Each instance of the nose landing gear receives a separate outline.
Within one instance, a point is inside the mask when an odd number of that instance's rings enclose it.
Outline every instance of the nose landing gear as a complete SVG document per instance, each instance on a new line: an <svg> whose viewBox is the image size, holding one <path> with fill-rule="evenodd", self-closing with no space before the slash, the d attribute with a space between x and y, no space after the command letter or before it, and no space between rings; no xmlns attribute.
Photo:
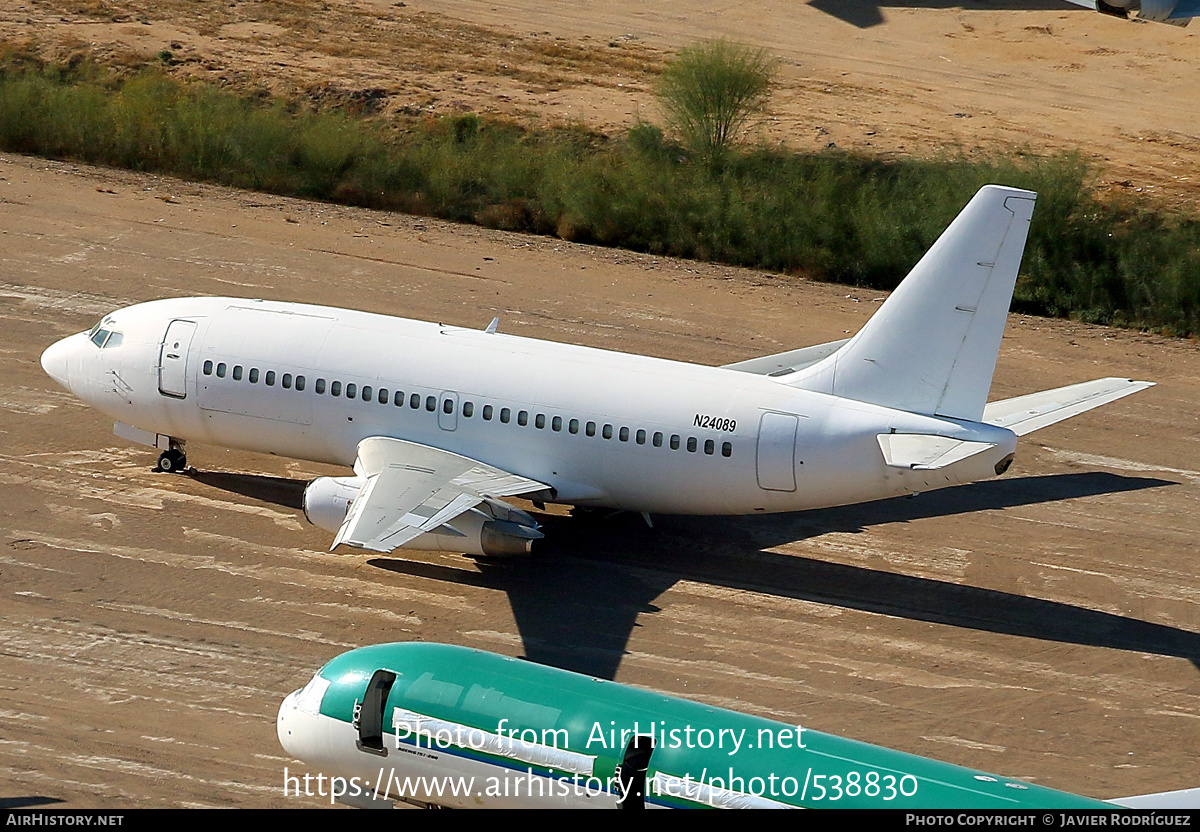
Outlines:
<svg viewBox="0 0 1200 832"><path fill-rule="evenodd" d="M165 473L170 473L182 471L187 467L187 459L186 455L181 448L176 447L172 447L161 454L156 463L156 470Z"/></svg>

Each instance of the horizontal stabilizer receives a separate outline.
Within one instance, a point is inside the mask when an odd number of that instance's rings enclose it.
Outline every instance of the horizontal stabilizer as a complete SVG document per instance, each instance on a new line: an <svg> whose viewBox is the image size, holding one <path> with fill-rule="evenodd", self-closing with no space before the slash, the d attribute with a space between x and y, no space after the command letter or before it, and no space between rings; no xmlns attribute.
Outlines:
<svg viewBox="0 0 1200 832"><path fill-rule="evenodd" d="M772 355L755 358L731 364L723 365L725 369L730 369L759 375L778 376L786 375L814 364L834 353L851 339L840 340L816 345Z"/></svg>
<svg viewBox="0 0 1200 832"><path fill-rule="evenodd" d="M1195 810L1200 809L1200 788L1182 790L1111 799L1106 802L1132 809L1147 810L1173 810L1186 809Z"/></svg>
<svg viewBox="0 0 1200 832"><path fill-rule="evenodd" d="M1152 386L1153 382L1137 381L1119 378L1106 378L990 403L985 407L982 422L1009 429L1019 436L1035 431Z"/></svg>
<svg viewBox="0 0 1200 832"><path fill-rule="evenodd" d="M887 465L891 467L916 470L931 470L945 467L979 453L994 448L996 443L961 440L934 435L889 433L877 435L877 440L882 451Z"/></svg>

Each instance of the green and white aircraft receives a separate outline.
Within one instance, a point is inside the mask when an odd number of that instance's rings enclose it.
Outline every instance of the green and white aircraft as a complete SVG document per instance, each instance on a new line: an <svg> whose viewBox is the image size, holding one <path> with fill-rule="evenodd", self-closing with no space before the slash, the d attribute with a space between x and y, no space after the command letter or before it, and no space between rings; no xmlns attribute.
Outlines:
<svg viewBox="0 0 1200 832"><path fill-rule="evenodd" d="M282 703L276 724L281 744L290 753L322 774L285 772L285 793L318 795L354 805L389 805L391 801L461 808L526 807L655 808L770 808L1035 809L1194 808L1200 805L1200 789L1101 801L782 723L469 648L417 642L367 646L336 657Z"/></svg>

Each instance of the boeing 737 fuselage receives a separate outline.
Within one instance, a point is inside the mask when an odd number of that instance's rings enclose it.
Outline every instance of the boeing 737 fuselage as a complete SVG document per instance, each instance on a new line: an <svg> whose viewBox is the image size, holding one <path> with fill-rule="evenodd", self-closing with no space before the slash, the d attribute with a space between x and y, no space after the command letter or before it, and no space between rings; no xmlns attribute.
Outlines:
<svg viewBox="0 0 1200 832"><path fill-rule="evenodd" d="M1195 808L1200 800L1200 789L1119 798L1106 802L811 730L486 652L456 646L415 642L364 647L336 657L281 703L277 720L278 739L290 754L330 776L316 783L310 773L284 770L284 795L315 794L354 805L382 808L394 801L459 808L826 808L1001 810Z"/></svg>
<svg viewBox="0 0 1200 832"><path fill-rule="evenodd" d="M710 367L511 336L489 328L475 330L347 310L268 301L204 297L154 301L115 311L91 329L50 346L41 358L45 370L72 393L116 420L117 435L160 448L162 470L182 468L186 442L198 442L354 467L356 476L315 479L305 492L305 514L343 543L384 552L402 546L483 554L523 552L540 533L532 516L503 502L509 496L652 513L729 514L790 511L880 499L973 481L1003 473L1015 452L1017 436L1148 386L1123 379L1105 379L984 407L1035 195L990 186L982 190L859 334L852 339L723 367Z"/></svg>

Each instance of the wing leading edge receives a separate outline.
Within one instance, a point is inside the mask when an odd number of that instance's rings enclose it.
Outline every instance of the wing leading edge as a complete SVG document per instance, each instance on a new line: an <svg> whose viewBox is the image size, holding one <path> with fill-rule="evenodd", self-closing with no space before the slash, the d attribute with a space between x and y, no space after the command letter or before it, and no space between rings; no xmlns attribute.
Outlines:
<svg viewBox="0 0 1200 832"><path fill-rule="evenodd" d="M389 552L423 534L447 526L445 534L463 536L451 523L460 515L489 500L549 489L545 484L510 473L470 458L428 446L388 437L369 437L359 444L355 470L365 483L352 502L331 549L343 543L379 552ZM498 518L497 522L525 529L523 536L540 537L536 529Z"/></svg>

